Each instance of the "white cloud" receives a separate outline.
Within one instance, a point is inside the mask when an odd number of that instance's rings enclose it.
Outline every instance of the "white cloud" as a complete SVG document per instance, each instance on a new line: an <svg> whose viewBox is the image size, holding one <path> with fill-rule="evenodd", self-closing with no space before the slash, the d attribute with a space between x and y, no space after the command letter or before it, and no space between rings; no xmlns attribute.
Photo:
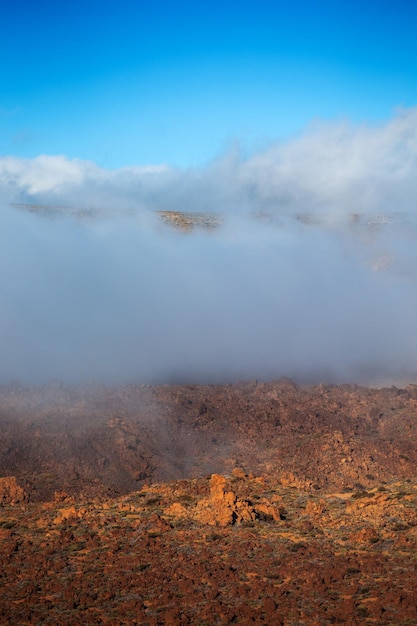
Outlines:
<svg viewBox="0 0 417 626"><path fill-rule="evenodd" d="M289 375L307 379L360 380L374 376L397 378L417 376L417 234L415 214L417 147L417 108L399 113L389 124L376 128L318 124L290 143L274 146L244 161L233 151L203 170L177 170L164 166L106 171L91 163L46 155L30 160L7 157L0 159L0 282L3 291L0 312L1 381L41 382L54 378L77 382L93 379L112 381L234 380L238 378ZM231 214L222 228L214 232L197 231L192 235L179 234L162 225L148 209L209 210ZM10 206L13 201L113 209L113 216L94 221L79 221L63 214L60 219L48 220ZM269 211L281 218L271 223L244 217L253 211ZM303 212L321 217L318 226L292 219ZM355 212L366 216L355 223L348 216Z"/></svg>
<svg viewBox="0 0 417 626"><path fill-rule="evenodd" d="M364 213L414 211L417 188L417 107L400 111L390 122L380 126L355 126L348 123L315 123L302 135L287 143L277 144L247 159L242 159L237 151L228 154L214 162L205 169L177 170L164 166L132 167L111 171L105 170L90 162L70 160L63 156L41 156L28 160L11 157L0 158L0 187L6 197L36 202L85 205L95 203L117 211L117 207L234 212L269 210L279 213L317 212L338 216L353 212Z"/></svg>
<svg viewBox="0 0 417 626"><path fill-rule="evenodd" d="M35 201L67 203L99 202L150 208L223 211L257 210L266 209L281 212L319 211L337 215L349 212L415 211L414 197L417 190L417 108L400 111L391 121L383 126L354 126L346 122L335 124L316 122L301 136L287 143L273 145L269 149L246 160L240 159L239 154L232 152L203 170L175 170L165 166L134 167L113 171L104 170L90 162L68 159L62 156L42 156L29 160L6 157L0 158L0 183L2 188Z"/></svg>
<svg viewBox="0 0 417 626"><path fill-rule="evenodd" d="M401 112L390 123L380 127L352 126L347 123L313 125L308 132L290 143L276 146L250 160L244 167L246 179L258 184L259 194L262 199L267 199L272 203L281 196L290 208L298 211L301 204L305 211L344 212L415 211L413 193L417 191L417 108Z"/></svg>

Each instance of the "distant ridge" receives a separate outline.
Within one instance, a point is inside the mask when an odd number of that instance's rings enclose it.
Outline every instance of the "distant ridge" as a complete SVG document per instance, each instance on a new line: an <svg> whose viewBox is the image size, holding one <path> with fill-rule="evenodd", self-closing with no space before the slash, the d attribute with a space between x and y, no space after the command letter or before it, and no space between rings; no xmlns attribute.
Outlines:
<svg viewBox="0 0 417 626"><path fill-rule="evenodd" d="M155 212L163 222L180 230L189 231L196 227L208 229L213 229L219 227L224 222L219 214L213 213L190 212L180 211L161 210ZM80 209L75 207L60 205L51 205L23 203L12 203L11 206L31 213L35 213L45 217L53 218L62 215L67 215L75 217L79 219L88 219L103 218L115 216L115 211L106 209L94 208ZM128 215L134 215L133 211L122 210L117 212L117 215L127 216Z"/></svg>

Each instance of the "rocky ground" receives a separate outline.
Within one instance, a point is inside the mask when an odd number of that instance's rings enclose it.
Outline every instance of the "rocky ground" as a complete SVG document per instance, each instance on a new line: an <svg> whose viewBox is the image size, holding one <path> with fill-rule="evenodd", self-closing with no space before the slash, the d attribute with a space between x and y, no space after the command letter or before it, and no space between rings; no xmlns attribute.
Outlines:
<svg viewBox="0 0 417 626"><path fill-rule="evenodd" d="M13 386L0 388L0 532L0 624L191 624L285 624L417 624L417 474L417 387L373 389L353 385L301 387L286 379L275 382L216 386L148 386L68 388L56 383L36 390Z"/></svg>

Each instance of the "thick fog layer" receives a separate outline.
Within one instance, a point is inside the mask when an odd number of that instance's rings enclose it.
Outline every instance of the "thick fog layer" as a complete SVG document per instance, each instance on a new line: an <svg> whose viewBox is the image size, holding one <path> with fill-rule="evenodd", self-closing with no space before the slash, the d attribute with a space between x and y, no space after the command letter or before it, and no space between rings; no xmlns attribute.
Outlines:
<svg viewBox="0 0 417 626"><path fill-rule="evenodd" d="M5 157L0 159L0 348L0 382L43 383L55 378L67 382L225 382L240 379L291 376L304 381L362 381L417 380L417 110L404 111L382 128L318 125L286 144L274 145L246 159L236 151L212 163L204 170L173 170L165 166L106 171L91 163L50 156L27 160ZM162 222L157 210L206 211L223 215L223 225L213 230L180 231Z"/></svg>

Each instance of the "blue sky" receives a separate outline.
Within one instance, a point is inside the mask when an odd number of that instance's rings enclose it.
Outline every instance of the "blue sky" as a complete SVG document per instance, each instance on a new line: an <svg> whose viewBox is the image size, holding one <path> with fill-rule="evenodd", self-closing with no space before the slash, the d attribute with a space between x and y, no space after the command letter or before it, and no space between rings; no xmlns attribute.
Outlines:
<svg viewBox="0 0 417 626"><path fill-rule="evenodd" d="M90 160L105 168L164 163L182 167L203 166L238 143L247 154L301 132L313 120L349 120L355 123L384 124L399 108L417 105L417 4L404 1L301 1L292 3L259 1L234 3L150 2L123 0L116 2L91 1L66 3L42 1L8 3L2 7L0 47L1 60L0 101L0 156L34 157L45 154Z"/></svg>

